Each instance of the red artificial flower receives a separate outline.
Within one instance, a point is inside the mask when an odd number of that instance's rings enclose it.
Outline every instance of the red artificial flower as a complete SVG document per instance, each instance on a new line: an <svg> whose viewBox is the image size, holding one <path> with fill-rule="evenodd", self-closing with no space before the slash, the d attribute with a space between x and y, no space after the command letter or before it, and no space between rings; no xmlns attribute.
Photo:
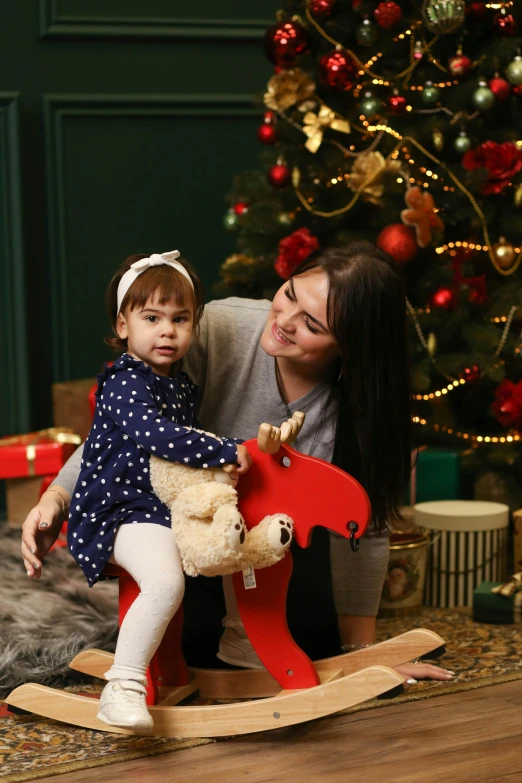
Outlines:
<svg viewBox="0 0 522 783"><path fill-rule="evenodd" d="M319 247L319 243L317 238L311 234L308 228L301 228L279 241L279 252L274 267L278 275L285 280L290 278L297 266Z"/></svg>
<svg viewBox="0 0 522 783"><path fill-rule="evenodd" d="M509 428L522 429L522 380L516 384L509 380L505 379L497 388L495 392L495 400L491 406L492 413L505 428Z"/></svg>
<svg viewBox="0 0 522 783"><path fill-rule="evenodd" d="M489 140L464 154L462 164L467 170L471 171L477 168L484 168L488 170L490 176L481 189L481 194L498 194L511 182L516 173L522 169L522 149L519 149L515 143L508 141L500 143Z"/></svg>

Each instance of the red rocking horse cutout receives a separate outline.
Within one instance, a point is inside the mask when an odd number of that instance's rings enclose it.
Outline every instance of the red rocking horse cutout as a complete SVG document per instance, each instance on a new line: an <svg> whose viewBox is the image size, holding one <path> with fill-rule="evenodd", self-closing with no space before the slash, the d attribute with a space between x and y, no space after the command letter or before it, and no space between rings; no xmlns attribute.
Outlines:
<svg viewBox="0 0 522 783"><path fill-rule="evenodd" d="M286 596L292 569L292 558L289 550L281 561L265 569L248 569L233 575L233 583L241 618L247 633L265 669L187 669L181 650L182 608L172 620L148 670L148 705L154 721L152 735L180 737L227 736L279 728L327 715L401 687L404 680L392 667L443 651L444 639L427 629L416 629L368 648L312 662L291 637L286 620ZM268 514L285 513L294 520L294 538L299 546L309 547L313 528L321 525L348 538L355 550L369 523L371 512L368 496L357 481L333 465L291 449L305 416L296 413L281 429L261 424L258 439L246 443L252 458L252 469L241 479L238 489L241 510L248 528ZM97 720L98 699L73 694L29 682L15 689L5 700L8 705L60 721L92 729L128 734L138 732L108 725ZM103 679L103 674L112 664L114 655L92 648L79 654L69 663L72 669ZM115 566L108 566L106 573L120 576L120 624L139 590L128 574ZM203 706L174 706L196 691L203 697L221 699L253 699L257 701Z"/></svg>

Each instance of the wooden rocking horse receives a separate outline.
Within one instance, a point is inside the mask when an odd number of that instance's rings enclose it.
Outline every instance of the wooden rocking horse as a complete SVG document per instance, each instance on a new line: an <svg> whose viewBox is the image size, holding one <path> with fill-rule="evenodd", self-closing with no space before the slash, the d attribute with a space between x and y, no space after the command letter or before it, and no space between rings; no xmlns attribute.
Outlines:
<svg viewBox="0 0 522 783"><path fill-rule="evenodd" d="M265 669L187 669L181 650L182 608L173 619L148 669L148 703L154 722L152 735L174 737L229 736L280 728L330 714L380 695L401 690L404 678L392 668L415 658L432 657L444 650L444 639L427 629L416 629L365 649L312 662L290 636L286 618L286 596L292 569L292 557L289 551L279 563L266 568L233 574L233 584L241 617L247 633ZM300 453L290 447L304 421L304 414L296 415L280 429L261 424L259 437L246 443L252 458L252 467L239 483L240 508L248 527L270 513L286 513L294 520L294 538L300 547L310 546L312 529L320 525L349 538L355 550L370 521L370 504L366 493L356 480L331 464ZM137 733L129 729L109 726L97 720L98 699L65 692L29 682L13 690L6 700L9 706L82 727L123 734ZM113 654L90 648L74 657L69 667L100 679L112 664ZM120 624L138 592L138 587L123 569L110 565L104 573L120 577ZM203 706L175 706L198 690L201 697L213 699L256 699L251 701Z"/></svg>

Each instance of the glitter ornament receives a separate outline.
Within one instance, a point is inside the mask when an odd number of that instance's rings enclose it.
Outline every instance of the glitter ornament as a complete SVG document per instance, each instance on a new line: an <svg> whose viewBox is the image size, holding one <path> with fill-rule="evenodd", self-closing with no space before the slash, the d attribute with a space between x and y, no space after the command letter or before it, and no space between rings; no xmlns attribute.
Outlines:
<svg viewBox="0 0 522 783"><path fill-rule="evenodd" d="M416 256L418 252L418 248L414 229L401 223L397 223L388 226L381 230L376 241L377 246L385 252L400 265L405 265L411 262Z"/></svg>
<svg viewBox="0 0 522 783"><path fill-rule="evenodd" d="M342 91L351 91L355 83L356 69L354 64L346 52L342 51L332 50L321 58L319 62L320 75L323 82L329 87L335 90Z"/></svg>
<svg viewBox="0 0 522 783"><path fill-rule="evenodd" d="M334 8L336 0L310 0L309 8L311 12L314 16L321 17L326 17L330 16Z"/></svg>
<svg viewBox="0 0 522 783"><path fill-rule="evenodd" d="M379 26L384 29L388 29L396 25L402 18L402 10L398 4L394 2L380 2L374 12L374 16Z"/></svg>
<svg viewBox="0 0 522 783"><path fill-rule="evenodd" d="M265 35L264 42L265 51L269 60L278 66L287 67L294 65L296 59L299 55L308 51L309 46L307 33L301 25L292 21L279 22L271 26L267 31Z"/></svg>

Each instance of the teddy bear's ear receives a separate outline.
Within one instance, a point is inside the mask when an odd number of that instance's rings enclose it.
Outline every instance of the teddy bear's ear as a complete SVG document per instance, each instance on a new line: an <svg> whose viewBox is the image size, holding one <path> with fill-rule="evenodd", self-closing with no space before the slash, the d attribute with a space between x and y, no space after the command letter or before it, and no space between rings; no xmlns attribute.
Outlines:
<svg viewBox="0 0 522 783"><path fill-rule="evenodd" d="M234 488L228 485L216 482L208 483L190 487L182 491L179 495L176 502L176 514L185 513L202 519L207 517L209 522L212 521L212 517L219 508L227 504L237 505L237 494Z"/></svg>

